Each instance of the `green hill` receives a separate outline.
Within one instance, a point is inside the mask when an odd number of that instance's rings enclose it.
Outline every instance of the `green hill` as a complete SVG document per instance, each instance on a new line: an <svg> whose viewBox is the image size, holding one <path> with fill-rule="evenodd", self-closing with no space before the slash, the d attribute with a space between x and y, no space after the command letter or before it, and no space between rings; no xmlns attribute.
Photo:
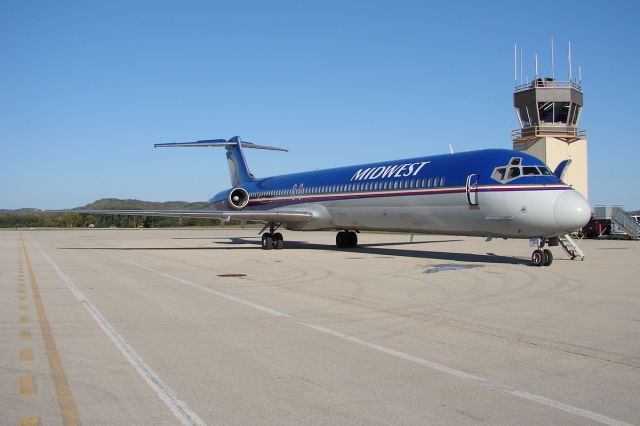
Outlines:
<svg viewBox="0 0 640 426"><path fill-rule="evenodd" d="M0 210L0 228L35 227L85 227L94 226L99 228L122 227L128 228L139 227L213 226L219 223L216 219L206 219L130 216L120 215L103 215L72 212L79 209L88 210L213 210L213 205L208 202L190 202L178 201L154 202L131 199L104 198L84 206L75 208L63 213L55 213L34 209Z"/></svg>
<svg viewBox="0 0 640 426"><path fill-rule="evenodd" d="M75 209L117 210L126 210L124 209L135 210L160 209L165 210L202 210L213 209L213 205L208 202L193 202L177 201L155 202L130 199L105 198Z"/></svg>

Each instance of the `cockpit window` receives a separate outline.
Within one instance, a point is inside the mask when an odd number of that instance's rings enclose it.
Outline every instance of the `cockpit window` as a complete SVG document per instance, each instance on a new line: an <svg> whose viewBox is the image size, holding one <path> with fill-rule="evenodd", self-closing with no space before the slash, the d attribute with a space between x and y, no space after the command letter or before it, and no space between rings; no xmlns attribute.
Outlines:
<svg viewBox="0 0 640 426"><path fill-rule="evenodd" d="M541 175L546 176L553 176L552 172L545 166L527 166L523 165L523 157L514 157L509 160L508 166L499 166L495 168L491 176L495 180L501 183L507 183L520 177L539 176Z"/></svg>
<svg viewBox="0 0 640 426"><path fill-rule="evenodd" d="M505 167L500 167L502 168L496 168L493 174L493 179L500 181L504 180L506 169Z"/></svg>

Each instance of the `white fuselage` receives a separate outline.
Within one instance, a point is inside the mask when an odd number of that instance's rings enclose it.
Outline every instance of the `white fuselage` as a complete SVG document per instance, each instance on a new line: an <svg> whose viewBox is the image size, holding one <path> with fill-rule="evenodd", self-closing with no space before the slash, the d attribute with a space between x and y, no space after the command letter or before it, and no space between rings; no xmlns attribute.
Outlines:
<svg viewBox="0 0 640 426"><path fill-rule="evenodd" d="M298 204L294 208L314 212L314 219L306 223L290 224L288 228L294 230L348 229L353 230L381 230L402 232L444 234L514 238L546 237L574 231L590 218L590 207L574 189L552 191L533 190L484 192L478 193L478 205L469 205L465 192L440 194L342 199Z"/></svg>

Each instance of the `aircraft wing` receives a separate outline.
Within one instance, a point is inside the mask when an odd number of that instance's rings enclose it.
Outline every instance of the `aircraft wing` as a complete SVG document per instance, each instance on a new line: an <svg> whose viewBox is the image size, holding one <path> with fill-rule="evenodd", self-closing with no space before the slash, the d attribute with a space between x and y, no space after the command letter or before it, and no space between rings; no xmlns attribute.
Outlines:
<svg viewBox="0 0 640 426"><path fill-rule="evenodd" d="M163 217L213 218L226 221L235 220L242 220L262 222L276 222L280 223L289 222L307 222L313 218L312 213L303 211L287 210L257 211L246 210L244 211L224 211L202 210L62 210L49 212L64 213L99 214L116 215L154 216Z"/></svg>

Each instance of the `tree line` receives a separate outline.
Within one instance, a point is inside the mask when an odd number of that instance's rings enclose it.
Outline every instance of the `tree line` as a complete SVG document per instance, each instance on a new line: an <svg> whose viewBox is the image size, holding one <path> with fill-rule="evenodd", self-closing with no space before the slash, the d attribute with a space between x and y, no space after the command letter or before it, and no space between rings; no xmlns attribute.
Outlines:
<svg viewBox="0 0 640 426"><path fill-rule="evenodd" d="M21 209L17 210L0 210L0 228L43 227L79 228L86 227L106 228L169 227L212 226L218 225L219 221L215 219L182 218L118 215L113 215L78 213L70 210L63 213L42 211L31 209ZM214 206L208 202L189 202L179 201L153 202L130 199L104 198L79 208L89 210L213 210Z"/></svg>
<svg viewBox="0 0 640 426"><path fill-rule="evenodd" d="M214 226L219 224L219 220L213 219L183 218L116 215L103 215L85 214L69 212L61 213L32 212L34 213L10 214L0 214L0 228L41 227L59 227L66 228L85 227L108 228L116 227L119 228L130 228L143 227L147 228L156 227L178 227L201 226Z"/></svg>

